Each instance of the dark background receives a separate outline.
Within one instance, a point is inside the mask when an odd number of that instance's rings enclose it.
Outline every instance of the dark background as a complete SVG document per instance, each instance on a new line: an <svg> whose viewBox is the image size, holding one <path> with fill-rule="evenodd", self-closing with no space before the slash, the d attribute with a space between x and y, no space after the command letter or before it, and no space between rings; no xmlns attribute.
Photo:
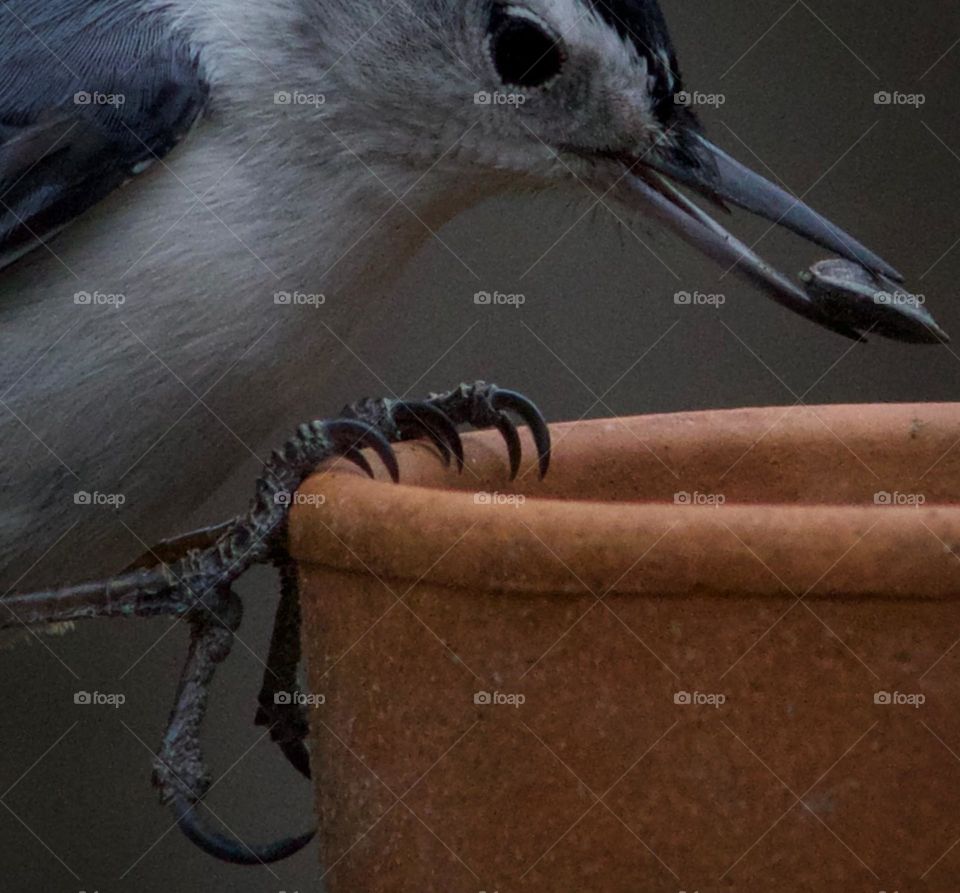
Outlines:
<svg viewBox="0 0 960 893"><path fill-rule="evenodd" d="M786 312L732 279L718 281L718 270L666 235L636 231L681 278L675 278L601 206L576 223L589 204L574 197L514 198L478 208L447 227L442 237L478 275L474 277L435 241L426 245L400 284L379 354L355 365L352 390L340 402L384 391L376 376L402 394L442 355L414 390L421 393L480 377L517 387L534 396L550 420L708 408L778 404L957 400L960 358L954 348L907 347L880 341L857 347ZM956 336L960 331L956 285L960 268L960 118L960 8L947 2L736 0L680 3L664 2L689 88L726 96L723 108L701 110L711 137L751 166L785 184L903 270L941 324ZM228 867L203 855L183 839L149 788L151 749L159 744L185 647L185 631L160 621L87 625L68 637L4 652L0 741L0 853L5 889L20 891L315 891L319 873L313 849L268 870ZM215 686L205 741L214 777L227 772L210 801L235 831L257 841L310 824L311 792L251 723L276 591L270 575L257 571L242 584L247 607L241 638ZM821 256L788 234L769 233L757 249L791 274ZM217 520L238 511L250 495L257 465L251 461L195 522ZM125 692L127 703L119 710L76 707L72 695L77 689ZM679 288L726 294L724 308L678 307L672 297ZM522 309L476 307L471 296L480 289L524 294ZM880 90L925 94L922 108L877 106L873 95ZM404 367L390 356L397 338L425 344L421 361ZM738 213L731 223L749 245L766 232L769 225Z"/></svg>

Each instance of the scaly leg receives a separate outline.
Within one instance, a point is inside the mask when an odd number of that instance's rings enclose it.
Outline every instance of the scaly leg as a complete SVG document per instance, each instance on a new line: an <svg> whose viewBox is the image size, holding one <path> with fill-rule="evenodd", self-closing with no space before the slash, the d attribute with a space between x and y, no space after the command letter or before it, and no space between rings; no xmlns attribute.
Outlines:
<svg viewBox="0 0 960 893"><path fill-rule="evenodd" d="M220 538L229 531L232 524L236 523L236 518L229 521L196 530L156 544L124 569L124 573L153 568L161 564L172 564L184 558L190 551L207 549L215 545Z"/></svg>
<svg viewBox="0 0 960 893"><path fill-rule="evenodd" d="M384 399L360 401L344 410L344 418L303 424L292 439L266 463L248 513L216 529L216 541L206 548L191 548L204 542L190 536L162 545L172 562L135 570L110 580L2 599L11 617L0 617L0 628L100 617L187 616L191 626L191 644L167 731L154 771L154 784L160 789L162 802L173 805L181 829L191 841L218 858L241 864L260 864L287 857L309 843L313 832L255 847L214 832L196 814L210 783L200 747L200 732L215 667L228 656L242 608L231 586L253 564L273 562L280 567L283 590L270 655L273 679L266 680L259 699L258 722L279 722L275 736L291 763L306 775L309 770L304 738L307 727L301 712L274 710L279 682L293 689L299 655L299 609L294 568L285 550L285 528L290 497L319 464L338 455L346 458L373 475L362 448L376 452L395 482L400 474L391 443L428 436L448 463L453 455L462 469L464 451L455 425L498 428L507 445L512 477L517 475L521 459L519 435L507 412L514 412L530 426L537 449L541 477L549 468L550 434L542 416L531 402L517 393L480 382L417 402Z"/></svg>

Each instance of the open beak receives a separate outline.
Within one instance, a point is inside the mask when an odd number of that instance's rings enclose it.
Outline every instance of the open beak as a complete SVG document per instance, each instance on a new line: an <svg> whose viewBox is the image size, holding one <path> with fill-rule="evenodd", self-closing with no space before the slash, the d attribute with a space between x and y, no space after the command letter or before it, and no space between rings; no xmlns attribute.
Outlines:
<svg viewBox="0 0 960 893"><path fill-rule="evenodd" d="M645 211L722 266L754 283L780 304L844 336L858 340L871 331L893 339L917 343L941 343L948 338L925 309L884 301L883 295L903 282L902 274L847 233L783 189L750 170L695 131L688 132L688 149L698 163L656 149L632 163L625 161L629 171L622 181L631 194L627 199L633 205L639 197ZM729 202L789 229L865 271L876 285L876 298L833 292L830 300L823 300L823 292L808 287L806 291L775 269L677 189L674 182L688 187L722 207Z"/></svg>

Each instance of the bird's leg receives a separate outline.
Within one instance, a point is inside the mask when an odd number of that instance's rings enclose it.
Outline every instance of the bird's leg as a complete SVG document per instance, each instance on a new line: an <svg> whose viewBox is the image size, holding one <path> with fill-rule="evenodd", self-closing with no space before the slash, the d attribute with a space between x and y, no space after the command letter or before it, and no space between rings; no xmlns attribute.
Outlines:
<svg viewBox="0 0 960 893"><path fill-rule="evenodd" d="M286 508L290 496L320 461L306 462L303 457L316 452L311 436L319 432L315 426L304 426L282 452L275 454L257 485L258 495L246 525L232 531L235 549L249 542L269 540L275 544L270 551L281 575L281 593L256 720L257 724L272 724L271 735L295 768L309 778L309 755L304 742L308 728L301 705L292 700L300 657L300 615L296 567L283 547L286 511L275 512L265 494L273 493L273 503ZM364 400L343 410L345 421L331 424L366 426L366 443L343 444L340 453L372 475L372 471L359 446L374 445L396 481L398 473L389 443L429 436L448 463L452 454L463 465L463 446L455 424L469 424L477 428L497 427L507 443L512 476L517 474L521 460L519 434L506 412L513 411L530 425L537 446L541 475L546 473L549 461L550 438L546 422L533 404L519 394L479 382L420 402L393 400ZM242 864L273 861L290 855L309 843L313 832L257 848L213 832L198 819L196 810L209 784L200 755L199 728L215 663L221 660L217 638L207 648L195 643L183 677L190 684L182 685L160 767L182 766L193 787L173 786L169 774L159 774L165 799L173 804L182 830L197 845L218 858Z"/></svg>
<svg viewBox="0 0 960 893"><path fill-rule="evenodd" d="M227 657L242 611L231 586L251 565L272 562L281 568L282 591L269 659L274 678L267 678L259 700L258 722L279 720L277 739L291 763L308 775L304 716L293 709L275 712L279 684L294 690L299 653L299 613L295 569L285 549L285 528L292 495L320 463L340 455L373 475L363 447L376 453L396 482L400 471L391 443L428 436L448 462L453 455L462 468L463 450L456 424L497 428L506 441L512 476L516 476L521 460L519 435L507 412L513 412L529 424L537 449L541 476L549 466L550 435L544 418L530 401L515 392L479 382L418 402L390 399L361 401L345 409L345 418L303 424L281 450L273 453L256 485L256 494L246 514L216 529L216 541L207 548L189 548L202 541L190 537L165 545L173 561L124 574L111 580L1 599L11 617L0 617L0 628L100 617L188 616L191 627L191 641L168 730L153 775L164 802L172 804L180 827L193 842L215 857L242 864L265 863L286 857L306 845L313 832L255 848L209 829L196 813L210 784L200 748L200 730L215 667Z"/></svg>
<svg viewBox="0 0 960 893"><path fill-rule="evenodd" d="M360 449L367 446L381 457L395 480L399 474L392 448L379 432L363 422L343 419L302 424L294 437L266 463L248 512L222 527L222 533L211 548L191 550L170 564L161 564L103 580L51 590L7 596L0 599L7 612L0 612L0 630L94 618L180 616L193 609L197 593L204 593L235 582L251 565L272 561L277 550L275 536L285 522L290 496L317 465L340 454L371 470Z"/></svg>
<svg viewBox="0 0 960 893"><path fill-rule="evenodd" d="M187 659L182 671L168 725L154 768L153 781L160 791L162 802L168 802L178 795L191 800L199 800L206 792L211 782L202 759L199 734L208 699L208 687L216 668L230 653L234 633L240 623L243 605L228 587L216 594L220 597L189 614L190 640Z"/></svg>
<svg viewBox="0 0 960 893"><path fill-rule="evenodd" d="M192 629L190 649L154 778L165 801L173 806L180 827L191 841L218 858L241 864L260 864L284 858L308 844L312 833L255 848L209 829L196 813L209 784L200 749L200 728L215 666L227 656L240 615L239 603L230 586L250 566L284 556L277 543L286 520L291 495L318 464L339 454L371 470L360 450L366 446L378 454L396 481L399 472L391 445L369 425L355 420L332 420L302 425L281 451L274 453L266 464L248 513L229 524L211 548L190 551L173 563L125 574L113 579L55 590L15 596L0 600L10 617L0 616L0 628L48 624L81 618L189 615Z"/></svg>
<svg viewBox="0 0 960 893"><path fill-rule="evenodd" d="M207 549L215 545L220 538L236 523L236 518L229 521L192 531L168 540L163 540L147 550L140 557L125 568L124 573L129 573L137 570L153 568L161 564L171 564L184 558L190 551Z"/></svg>
<svg viewBox="0 0 960 893"><path fill-rule="evenodd" d="M106 580L46 591L11 595L0 599L0 603L7 611L0 619L0 630L60 623L93 618L122 618L184 615L192 607L180 591L181 585L170 573L166 566L149 571L137 571Z"/></svg>
<svg viewBox="0 0 960 893"><path fill-rule="evenodd" d="M163 800L173 806L180 828L190 840L212 856L238 864L264 864L290 856L308 844L314 831L255 847L212 830L197 814L209 784L200 749L200 729L215 665L225 659L240 619L239 602L229 585L253 563L280 561L283 586L276 639L277 648L290 645L288 617L293 609L293 630L298 631L298 611L293 571L282 547L290 496L321 461L341 454L370 471L369 464L359 451L362 446L370 447L380 456L395 480L399 473L391 446L372 427L352 419L304 424L284 448L271 456L256 487L256 495L246 516L232 525L211 550L191 553L176 566L184 565L192 579L208 585L205 592L217 591L224 600L228 622L221 621L216 610L210 610L196 622L178 696L154 778ZM281 747L297 768L310 770L304 741L305 733L281 732ZM292 675L295 680L299 645L294 632L295 650ZM277 662L278 654L271 650L271 660ZM173 782L185 776L188 784ZM281 679L290 673L281 667Z"/></svg>

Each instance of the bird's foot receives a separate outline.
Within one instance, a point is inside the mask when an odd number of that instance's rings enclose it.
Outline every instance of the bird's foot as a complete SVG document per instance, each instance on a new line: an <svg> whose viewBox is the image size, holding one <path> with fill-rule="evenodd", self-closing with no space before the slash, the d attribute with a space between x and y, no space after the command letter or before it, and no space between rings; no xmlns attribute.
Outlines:
<svg viewBox="0 0 960 893"><path fill-rule="evenodd" d="M154 764L153 781L160 792L162 801L172 806L179 826L188 839L209 854L228 862L244 865L268 864L292 855L307 845L314 836L315 831L265 844L252 844L216 831L201 816L200 811L211 784L201 750L200 735L209 695L209 689L216 667L228 657L242 614L241 601L228 586L218 591L218 603L205 612L191 615L191 643L178 688L177 696L163 744Z"/></svg>
<svg viewBox="0 0 960 893"><path fill-rule="evenodd" d="M119 577L106 581L1 600L10 616L0 618L0 628L99 617L185 616L191 627L190 646L161 750L152 775L163 802L173 806L179 827L191 841L213 856L237 864L265 864L291 855L310 843L314 831L257 847L215 831L197 815L211 784L201 750L201 727L215 670L229 655L243 608L232 586L254 564L274 563L281 573L281 593L263 685L258 698L257 724L270 726L271 736L297 771L309 778L309 756L305 743L307 725L303 708L292 699L300 657L299 610L296 568L286 552L286 522L292 495L320 463L340 455L373 476L364 448L376 453L394 481L399 481L399 469L392 445L403 440L430 439L448 464L453 458L462 469L464 452L457 425L498 429L506 443L512 479L521 465L521 442L511 412L531 427L541 478L549 468L550 436L546 422L532 402L516 392L478 381L418 402L393 399L365 399L346 407L341 418L302 425L282 449L273 453L256 485L256 494L247 513L231 522L159 544Z"/></svg>
<svg viewBox="0 0 960 893"><path fill-rule="evenodd" d="M540 477L544 477L549 469L550 453L550 434L545 420L535 405L527 398L517 392L480 381L472 384L463 384L451 391L434 394L426 401L414 402L392 399L365 399L344 408L342 416L367 422L376 428L393 443L404 440L430 438L448 463L452 455L462 469L464 459L462 443L456 429L456 425L468 425L476 429L496 428L502 435L507 447L512 479L518 475L522 456L519 434L510 414L515 414L530 427L537 451Z"/></svg>

